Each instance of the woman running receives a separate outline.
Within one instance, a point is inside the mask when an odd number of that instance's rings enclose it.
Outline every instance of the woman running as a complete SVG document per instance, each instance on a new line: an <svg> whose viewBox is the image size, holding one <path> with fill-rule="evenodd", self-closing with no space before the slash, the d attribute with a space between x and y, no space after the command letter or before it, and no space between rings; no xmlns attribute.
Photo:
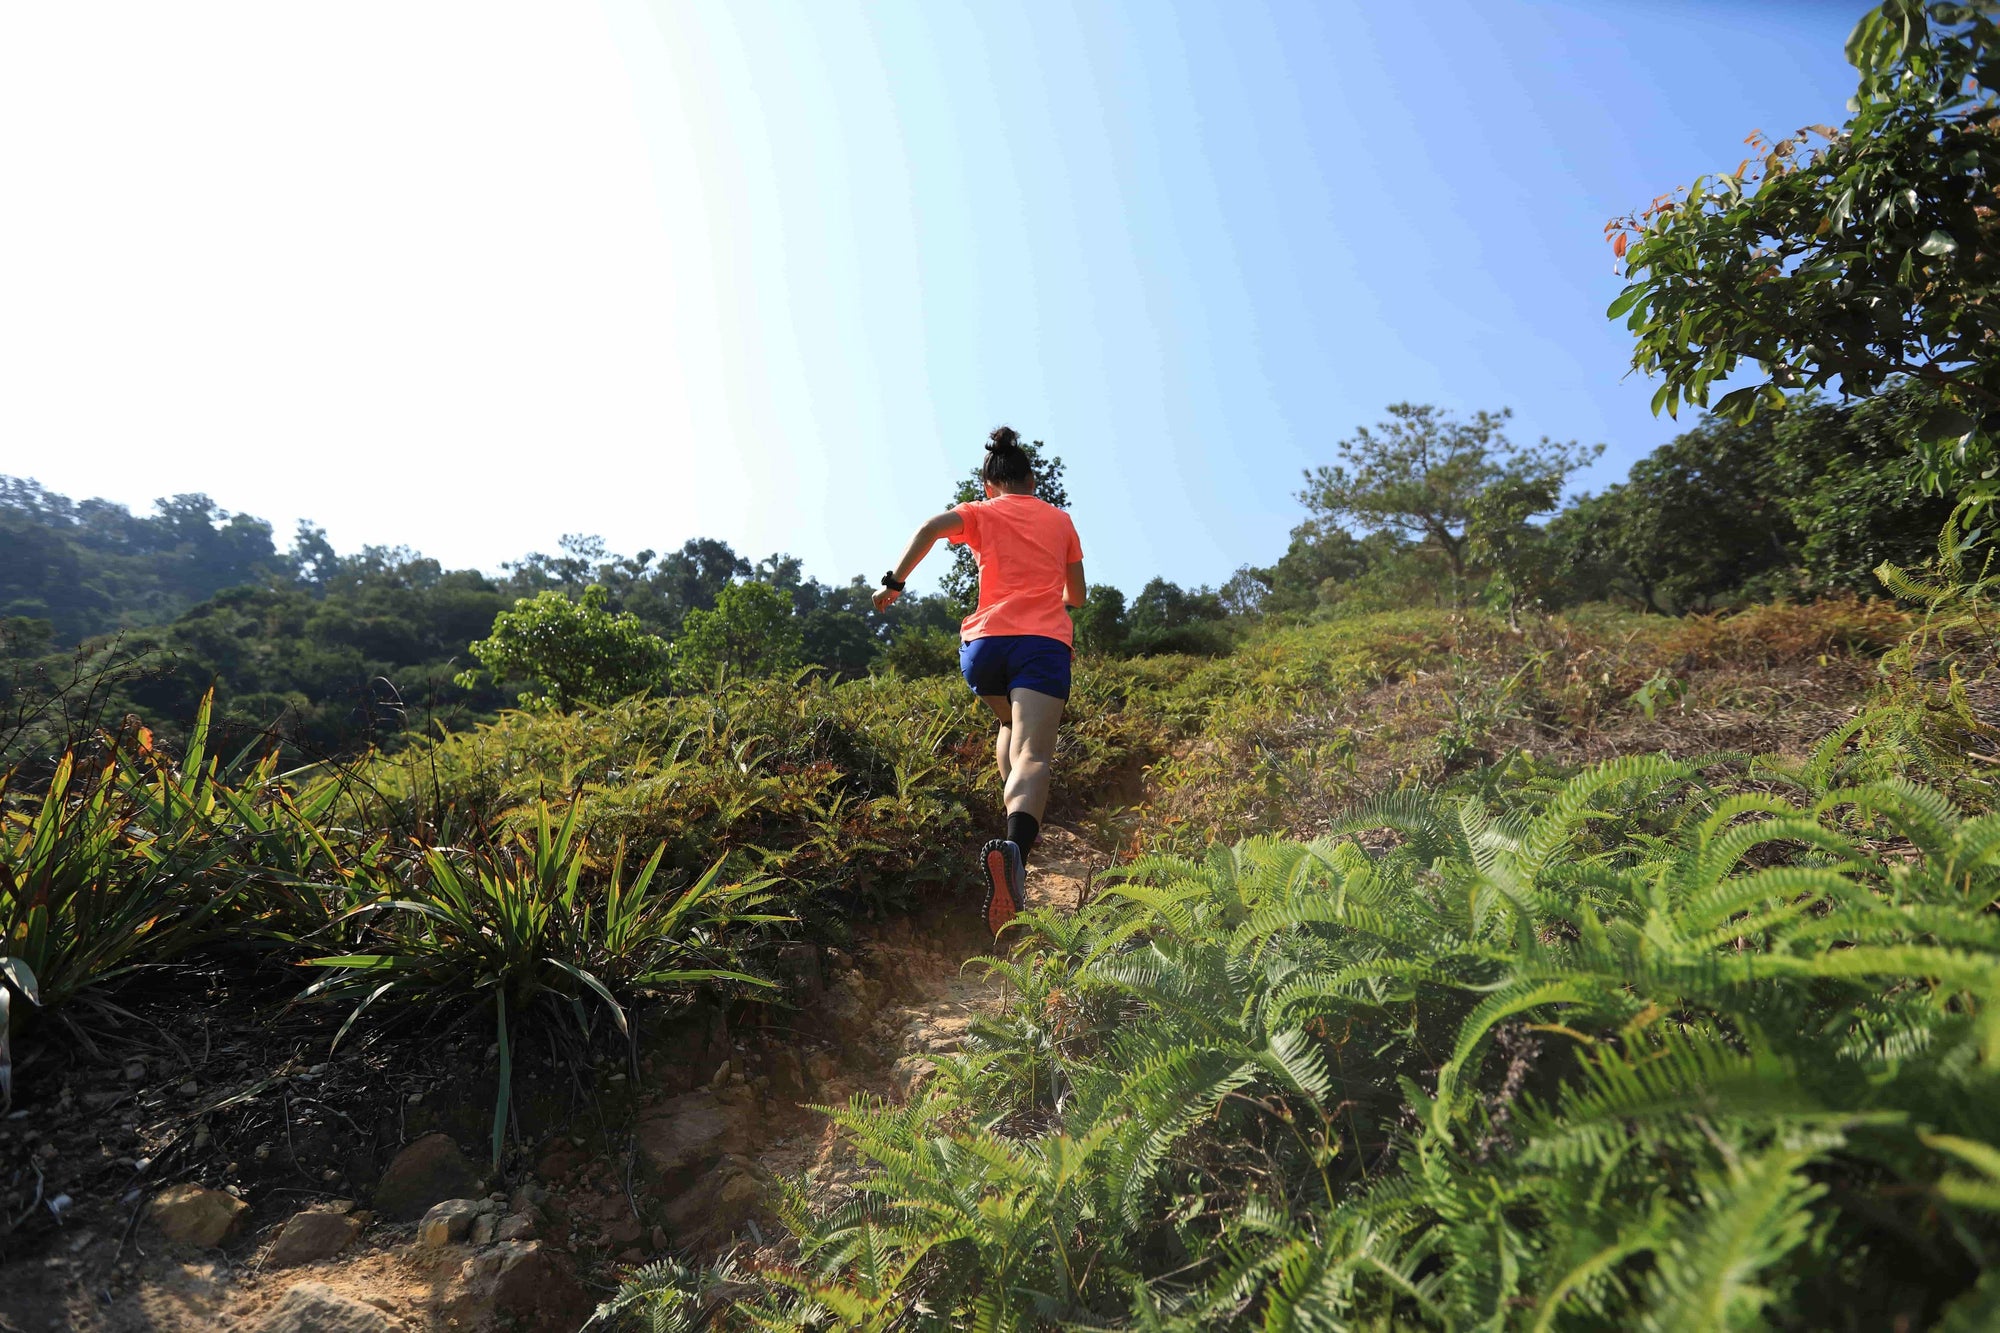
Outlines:
<svg viewBox="0 0 2000 1333"><path fill-rule="evenodd" d="M987 883L985 918L995 934L1025 906L1025 860L1034 848L1048 798L1056 733L1070 689L1073 633L1066 607L1082 607L1086 590L1079 539L1068 513L1036 497L1033 469L1016 431L1004 426L991 432L981 473L987 500L964 503L923 523L873 599L879 613L899 596L907 578L941 537L971 547L979 570L978 608L962 622L961 670L966 682L999 719L995 757L1003 785L1006 816L1005 836L986 843L980 856Z"/></svg>

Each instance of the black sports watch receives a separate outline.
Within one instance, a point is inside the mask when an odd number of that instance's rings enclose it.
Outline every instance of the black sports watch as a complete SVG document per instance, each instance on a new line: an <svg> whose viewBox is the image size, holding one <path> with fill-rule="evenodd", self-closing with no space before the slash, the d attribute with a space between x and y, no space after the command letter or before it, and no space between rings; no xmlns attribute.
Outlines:
<svg viewBox="0 0 2000 1333"><path fill-rule="evenodd" d="M892 591L901 592L905 590L905 582L894 577L894 573L891 569L884 574L881 581L884 588Z"/></svg>

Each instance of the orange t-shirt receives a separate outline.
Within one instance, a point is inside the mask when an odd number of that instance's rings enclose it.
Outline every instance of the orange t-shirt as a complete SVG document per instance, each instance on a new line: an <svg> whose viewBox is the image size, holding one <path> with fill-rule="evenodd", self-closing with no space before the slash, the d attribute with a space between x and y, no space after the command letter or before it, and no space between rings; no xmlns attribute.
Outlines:
<svg viewBox="0 0 2000 1333"><path fill-rule="evenodd" d="M1003 494L994 500L963 503L953 509L963 519L964 529L948 537L952 545L970 545L979 569L979 600L976 610L962 621L961 640L1014 635L1039 635L1073 645L1073 629L1064 602L1068 564L1082 560L1080 542L1068 513L1029 494Z"/></svg>

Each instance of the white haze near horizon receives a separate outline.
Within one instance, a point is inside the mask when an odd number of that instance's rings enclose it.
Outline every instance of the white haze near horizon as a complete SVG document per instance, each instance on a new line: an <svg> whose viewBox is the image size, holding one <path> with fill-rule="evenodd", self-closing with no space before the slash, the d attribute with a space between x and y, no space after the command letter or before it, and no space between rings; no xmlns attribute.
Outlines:
<svg viewBox="0 0 2000 1333"><path fill-rule="evenodd" d="M35 186L35 206L6 210L0 346L6 421L0 468L74 495L102 495L143 509L151 497L195 489L278 523L281 545L299 517L322 522L339 548L404 542L454 563L492 567L569 529L634 535L649 512L671 530L706 519L729 527L753 481L735 453L672 446L718 423L696 423L684 377L719 375L712 345L683 346L659 197L627 74L601 20L578 25L562 7L431 5L360 7L16 5L7 11L0 56L0 174ZM679 485L660 487L657 460L669 452Z"/></svg>

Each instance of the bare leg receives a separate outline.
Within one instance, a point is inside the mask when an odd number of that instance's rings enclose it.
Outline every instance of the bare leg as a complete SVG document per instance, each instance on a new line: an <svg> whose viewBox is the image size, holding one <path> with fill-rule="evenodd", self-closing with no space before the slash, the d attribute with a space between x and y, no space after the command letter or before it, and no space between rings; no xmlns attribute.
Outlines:
<svg viewBox="0 0 2000 1333"><path fill-rule="evenodd" d="M1008 761L1003 767L1007 813L1025 812L1039 821L1046 807L1052 778L1052 762L1058 728L1065 705L1062 699L1019 687L1012 692L1012 726L1006 729L1011 745Z"/></svg>
<svg viewBox="0 0 2000 1333"><path fill-rule="evenodd" d="M1013 710L1011 701L1003 696L980 696L997 717L1000 723L996 739L995 752L996 763L1004 790L1011 777L1012 761L1012 724Z"/></svg>

